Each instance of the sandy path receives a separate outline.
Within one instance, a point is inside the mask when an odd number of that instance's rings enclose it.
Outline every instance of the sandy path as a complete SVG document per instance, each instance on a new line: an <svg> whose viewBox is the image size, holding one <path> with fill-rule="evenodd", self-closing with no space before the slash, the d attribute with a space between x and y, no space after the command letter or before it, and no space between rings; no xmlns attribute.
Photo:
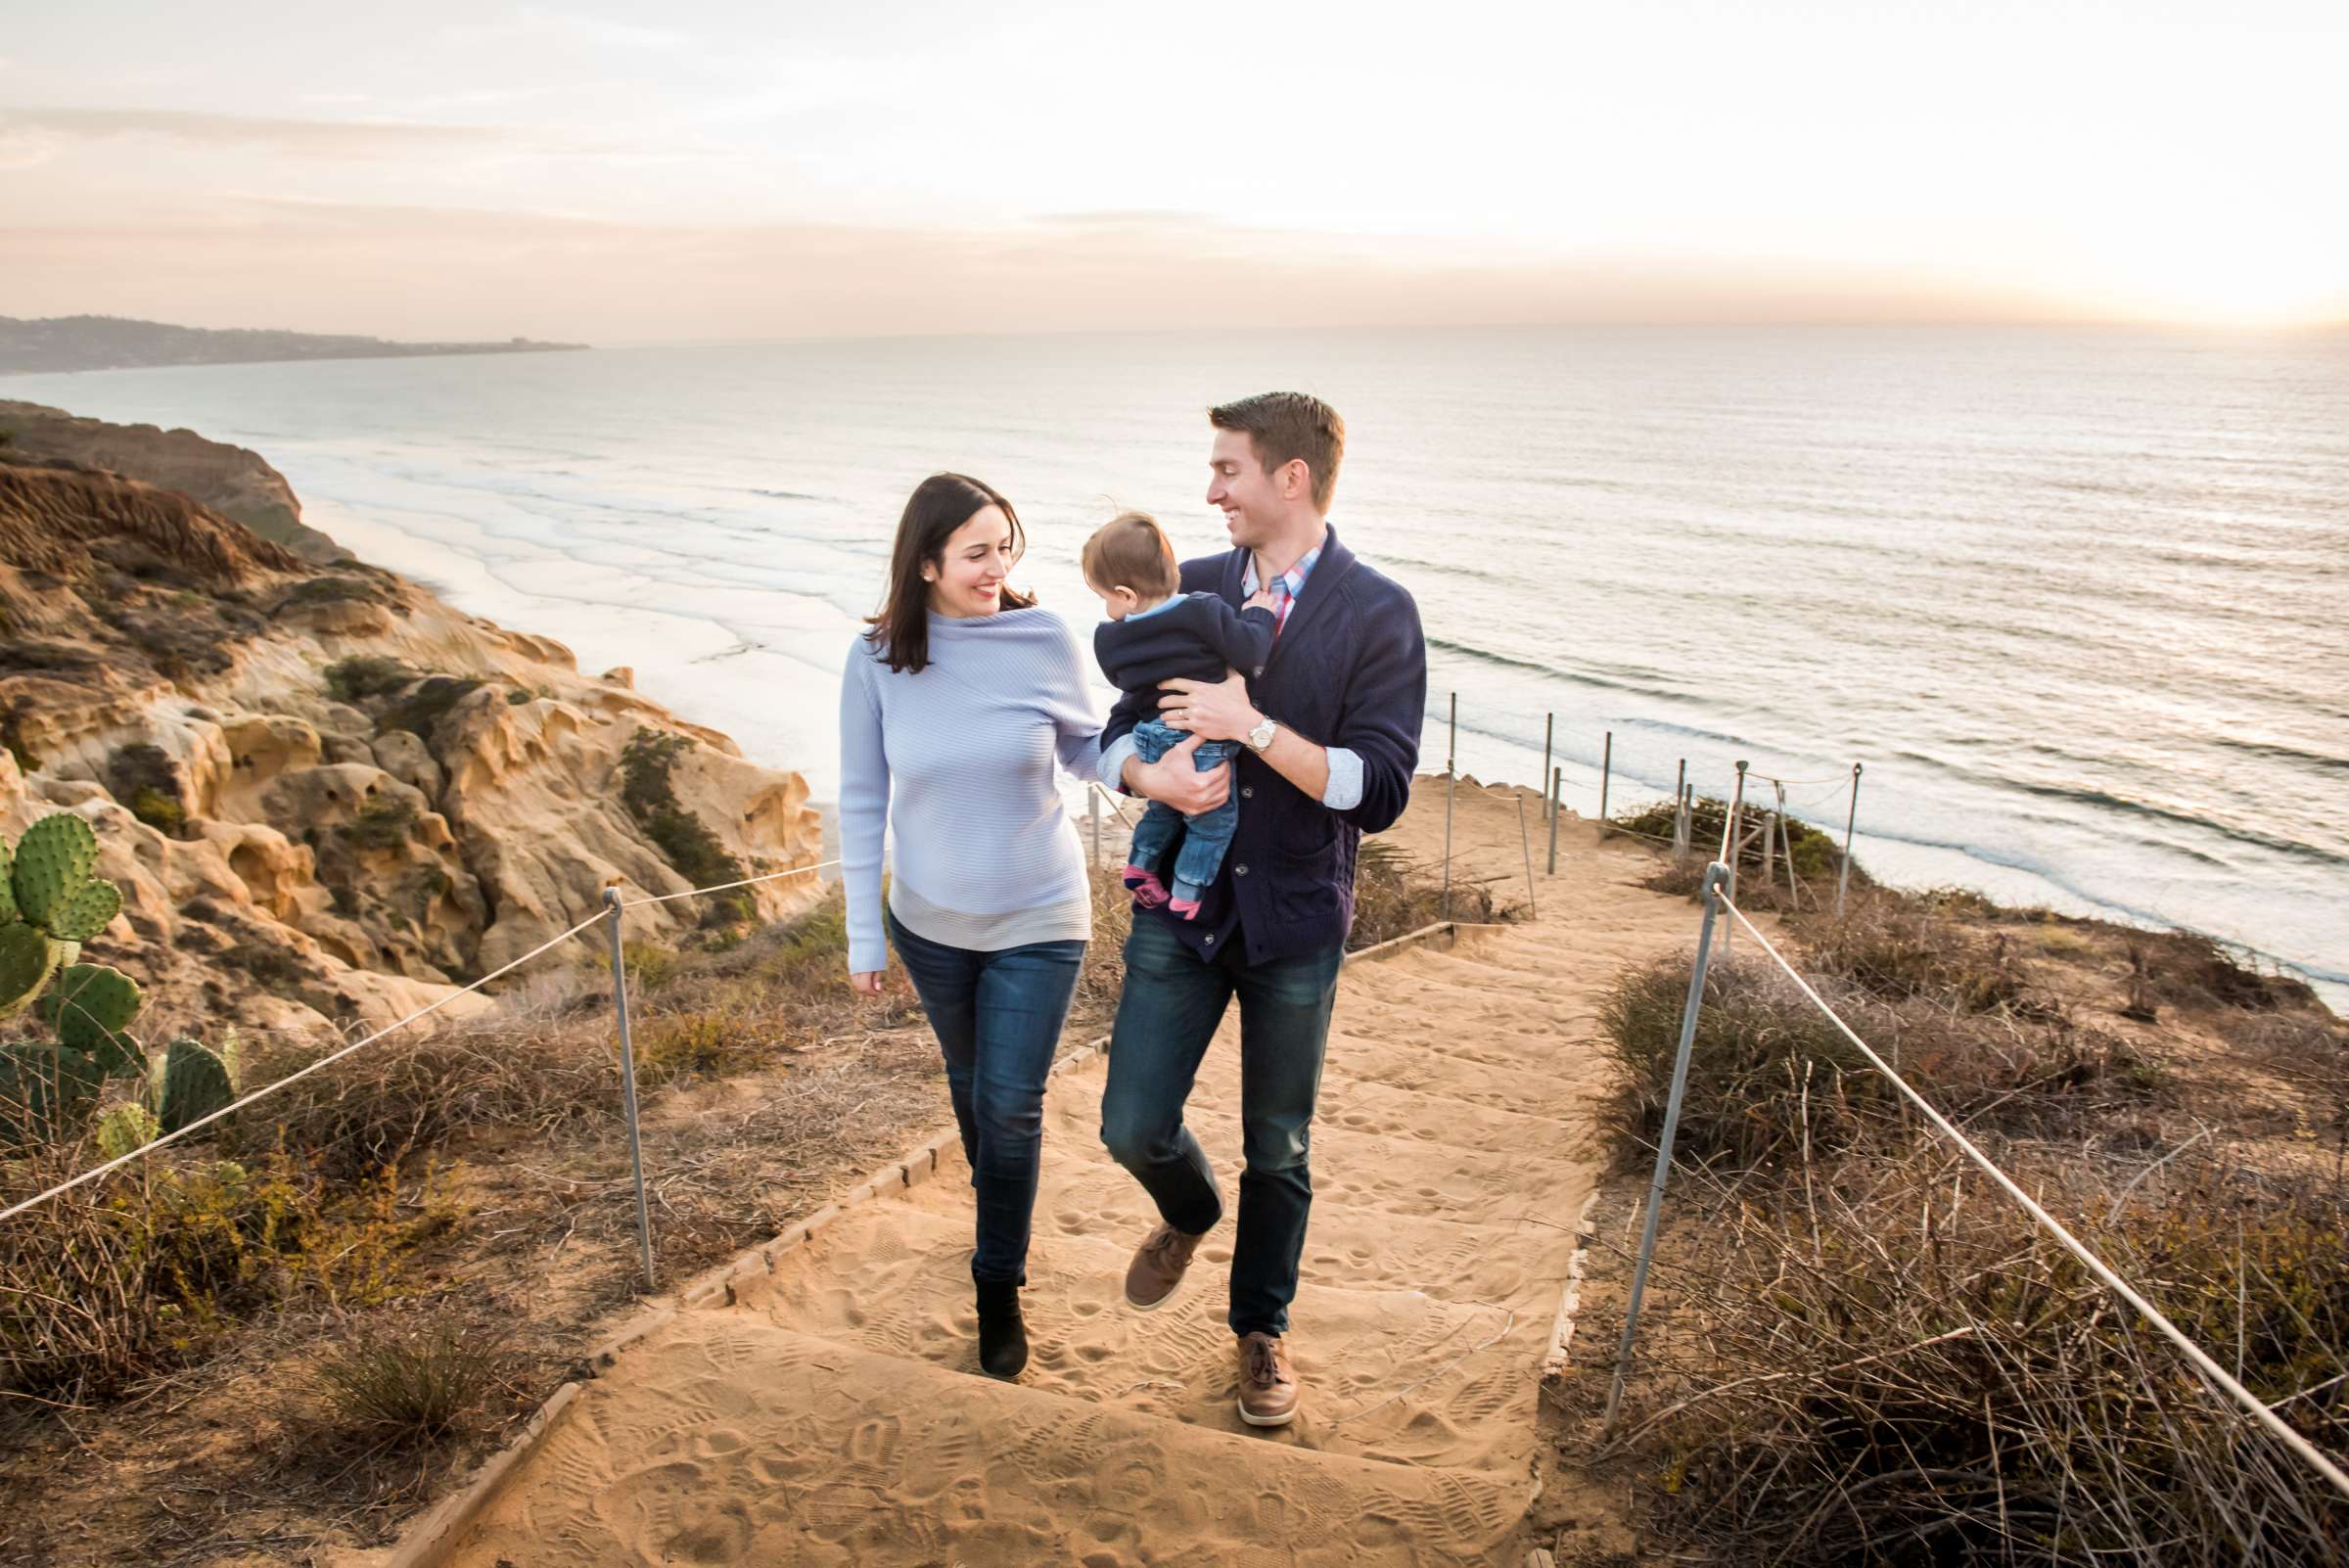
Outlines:
<svg viewBox="0 0 2349 1568"><path fill-rule="evenodd" d="M1035 1356L1017 1387L977 1376L967 1266L971 1200L959 1162L898 1197L855 1207L783 1262L764 1292L739 1306L687 1312L595 1382L462 1541L453 1560L473 1568L650 1564L1521 1564L1536 1453L1537 1378L1574 1244L1572 1226L1594 1179L1587 1113L1600 1075L1589 1041L1599 993L1626 961L1690 941L1692 908L1636 887L1652 861L1569 821L1536 921L1350 966L1343 977L1314 1138L1315 1200L1291 1339L1306 1397L1292 1427L1259 1434L1237 1421L1231 1340L1223 1319L1230 1224L1209 1239L1179 1296L1155 1314L1129 1312L1119 1293L1127 1256L1155 1216L1097 1142L1101 1064L1055 1078L1048 1097L1045 1165L1026 1303ZM1188 1117L1231 1194L1238 1177L1236 1019L1209 1053ZM1513 798L1463 785L1454 838L1486 874L1520 866ZM1394 836L1414 853L1441 853L1440 781Z"/></svg>

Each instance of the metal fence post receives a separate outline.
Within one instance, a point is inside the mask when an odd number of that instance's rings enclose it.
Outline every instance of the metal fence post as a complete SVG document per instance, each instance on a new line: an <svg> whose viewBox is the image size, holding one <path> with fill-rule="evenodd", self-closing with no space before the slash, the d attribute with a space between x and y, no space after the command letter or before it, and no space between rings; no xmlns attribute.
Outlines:
<svg viewBox="0 0 2349 1568"><path fill-rule="evenodd" d="M1686 791L1686 762L1684 758L1679 761L1675 790L1675 809L1673 835L1673 848L1676 866L1683 865L1688 848L1687 823L1684 799Z"/></svg>
<svg viewBox="0 0 2349 1568"><path fill-rule="evenodd" d="M1559 821L1562 814L1562 767L1553 766L1550 774L1549 828L1547 874L1554 876L1556 871Z"/></svg>
<svg viewBox="0 0 2349 1568"><path fill-rule="evenodd" d="M1441 919L1449 920L1451 877L1453 807L1456 768L1456 734L1457 693L1452 692L1450 701L1451 712L1446 767L1447 790L1446 801L1445 848Z"/></svg>
<svg viewBox="0 0 2349 1568"><path fill-rule="evenodd" d="M1855 761L1852 770L1850 810L1847 820L1847 832L1842 860L1839 870L1836 908L1836 917L1839 921L1843 917L1856 820L1857 795L1863 769L1862 764Z"/></svg>
<svg viewBox="0 0 2349 1568"><path fill-rule="evenodd" d="M1608 815L1608 800L1611 781L1611 760L1612 734L1610 730L1605 732L1602 754L1602 778L1598 816L1598 830L1601 840L1606 836Z"/></svg>
<svg viewBox="0 0 2349 1568"><path fill-rule="evenodd" d="M623 1105L633 1178L641 1267L647 1291L657 1288L650 1235L648 1204L645 1189L637 1094L622 933L622 901L617 887L606 887L604 900L611 916L608 925L611 968L621 1048Z"/></svg>
<svg viewBox="0 0 2349 1568"><path fill-rule="evenodd" d="M1546 784L1551 775L1552 763L1552 746L1554 735L1554 713L1545 714L1544 743L1543 766L1540 776ZM1545 797L1544 806L1545 817L1553 804L1552 800Z"/></svg>
<svg viewBox="0 0 2349 1568"><path fill-rule="evenodd" d="M1520 825L1521 850L1528 886L1528 915L1539 917L1536 903L1534 875L1531 868L1530 845L1523 807L1522 790L1517 790L1516 803Z"/></svg>
<svg viewBox="0 0 2349 1568"><path fill-rule="evenodd" d="M1086 794L1088 805L1092 867L1098 869L1101 858L1101 799L1097 787L1088 787Z"/></svg>
<svg viewBox="0 0 2349 1568"><path fill-rule="evenodd" d="M1748 762L1742 759L1735 762L1736 782L1732 803L1725 818L1725 830L1720 861L1727 866L1727 894L1733 902L1736 893L1737 830L1739 826ZM1723 943L1725 956L1729 952L1733 932L1725 929Z"/></svg>
<svg viewBox="0 0 2349 1568"><path fill-rule="evenodd" d="M1788 889L1790 906L1800 908L1799 887L1796 880L1783 783L1778 783L1775 788L1775 819Z"/></svg>
<svg viewBox="0 0 2349 1568"><path fill-rule="evenodd" d="M1616 1421L1634 1349L1645 1285L1658 1234L1661 1204L1665 1193L1709 963L1715 920L1721 905L1720 893L1730 872L1722 862L1709 866L1704 883L1704 913L1681 1022L1681 1028L1648 1199L1641 1244L1631 1286L1616 1364L1603 1417L1602 1432L1610 1436Z"/></svg>

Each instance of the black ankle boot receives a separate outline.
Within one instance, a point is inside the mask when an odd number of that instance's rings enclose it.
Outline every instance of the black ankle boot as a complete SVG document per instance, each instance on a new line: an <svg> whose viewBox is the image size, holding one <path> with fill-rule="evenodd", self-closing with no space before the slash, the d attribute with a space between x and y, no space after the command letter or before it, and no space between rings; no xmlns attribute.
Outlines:
<svg viewBox="0 0 2349 1568"><path fill-rule="evenodd" d="M1017 1284L980 1281L976 1285L981 1368L990 1376L1004 1380L1015 1379L1027 1363L1029 1350Z"/></svg>

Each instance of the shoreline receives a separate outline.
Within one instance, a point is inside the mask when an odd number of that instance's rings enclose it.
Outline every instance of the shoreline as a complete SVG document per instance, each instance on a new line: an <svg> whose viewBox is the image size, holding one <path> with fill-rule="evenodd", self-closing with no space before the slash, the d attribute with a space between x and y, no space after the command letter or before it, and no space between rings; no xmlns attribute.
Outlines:
<svg viewBox="0 0 2349 1568"><path fill-rule="evenodd" d="M835 718L839 655L860 623L814 596L773 595L804 627L787 638L747 646L712 619L515 585L485 550L421 536L328 500L304 500L309 518L361 559L416 578L465 612L566 642L588 672L622 665L634 669L636 688L658 703L732 734L750 761L802 773L829 825L838 796ZM1912 891L1945 886L1965 887L2009 907L2034 907L2140 930L2189 929L2145 910L2091 897L2033 867L2005 865L1970 849L1912 841L1869 830L1866 795L1853 853L1879 881ZM1540 751L1461 726L1460 775L1489 781L1538 773ZM2334 1013L2349 1017L2349 976L2308 969L2249 944L2213 938L2308 982ZM1560 753L1551 760L1564 770L1566 807L1579 817L1595 814L1600 769ZM1420 750L1420 776L1441 778L1443 699L1431 689L1429 741ZM1609 812L1670 791L1616 771ZM1841 838L1840 813L1806 813L1796 802L1791 812ZM487 540L484 531L454 518L442 520L450 536ZM1065 791L1082 830L1082 791ZM530 557L513 563L538 571L543 562ZM1705 784L1700 792L1727 794L1726 785Z"/></svg>

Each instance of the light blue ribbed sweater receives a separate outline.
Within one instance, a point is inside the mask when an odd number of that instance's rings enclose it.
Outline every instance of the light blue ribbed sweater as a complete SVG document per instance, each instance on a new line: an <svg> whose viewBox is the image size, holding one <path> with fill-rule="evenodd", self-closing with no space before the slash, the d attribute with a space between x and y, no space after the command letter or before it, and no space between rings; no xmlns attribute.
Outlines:
<svg viewBox="0 0 2349 1568"><path fill-rule="evenodd" d="M1090 906L1081 840L1060 800L1056 767L1089 780L1098 768L1100 718L1094 712L1079 643L1066 623L1046 610L1027 607L964 619L929 616L929 666L918 673L892 671L863 636L852 642L842 682L840 829L852 973L881 970L887 962L880 887L885 833L895 841L890 906L906 928L932 942L982 950L1088 936Z"/></svg>

